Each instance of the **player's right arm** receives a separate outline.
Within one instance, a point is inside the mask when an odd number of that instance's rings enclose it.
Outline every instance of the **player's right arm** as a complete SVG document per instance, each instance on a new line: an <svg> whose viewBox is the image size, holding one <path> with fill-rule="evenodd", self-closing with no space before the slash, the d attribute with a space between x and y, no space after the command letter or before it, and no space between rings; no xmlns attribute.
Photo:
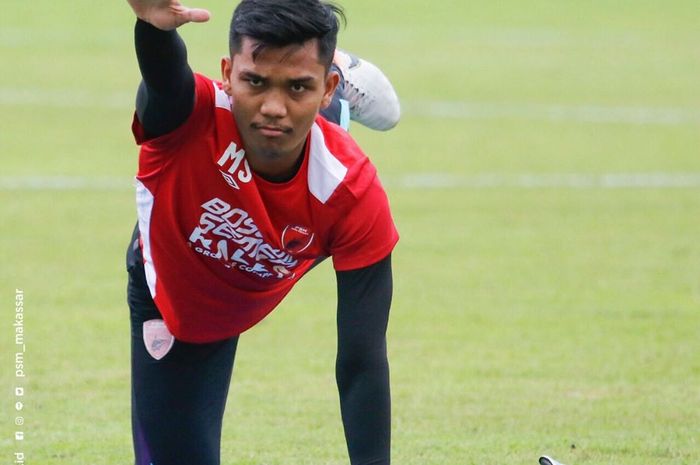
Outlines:
<svg viewBox="0 0 700 465"><path fill-rule="evenodd" d="M135 47L142 80L138 90L136 101L136 113L147 138L158 137L174 130L186 120L192 111L194 102L194 75L187 62L187 54L184 42L175 29L189 22L203 22L209 20L209 13L205 10L184 7L179 1L165 0L127 0L138 18L135 28Z"/></svg>

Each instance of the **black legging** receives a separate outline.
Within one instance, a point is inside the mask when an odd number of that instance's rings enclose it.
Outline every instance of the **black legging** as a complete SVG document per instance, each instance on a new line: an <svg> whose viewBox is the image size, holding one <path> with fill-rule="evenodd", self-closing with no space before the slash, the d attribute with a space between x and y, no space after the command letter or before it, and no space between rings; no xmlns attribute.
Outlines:
<svg viewBox="0 0 700 465"><path fill-rule="evenodd" d="M162 318L151 298L147 287L140 250L131 248L128 257L129 278L127 291L131 323L132 396L132 427L136 465L220 465L219 457L222 422L238 340L237 336L218 342L203 344L192 344L176 340L166 357L156 361L146 350L143 339L142 326L145 321Z"/></svg>

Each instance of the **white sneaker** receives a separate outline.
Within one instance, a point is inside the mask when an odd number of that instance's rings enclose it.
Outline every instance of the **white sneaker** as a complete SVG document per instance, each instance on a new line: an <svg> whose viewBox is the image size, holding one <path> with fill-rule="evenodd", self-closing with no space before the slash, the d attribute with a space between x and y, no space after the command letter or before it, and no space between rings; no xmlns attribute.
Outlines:
<svg viewBox="0 0 700 465"><path fill-rule="evenodd" d="M341 93L342 97L349 102L350 118L371 129L385 131L395 127L400 118L400 105L398 97L391 83L381 70L372 63L340 50L336 50L334 62L340 69L345 81L345 86Z"/></svg>
<svg viewBox="0 0 700 465"><path fill-rule="evenodd" d="M543 456L539 458L539 464L542 465L564 465L559 462L548 456Z"/></svg>

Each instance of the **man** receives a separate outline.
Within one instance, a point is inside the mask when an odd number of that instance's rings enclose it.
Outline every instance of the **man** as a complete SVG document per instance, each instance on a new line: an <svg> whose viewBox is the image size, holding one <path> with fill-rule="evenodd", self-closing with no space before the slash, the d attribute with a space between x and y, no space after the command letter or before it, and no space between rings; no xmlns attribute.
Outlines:
<svg viewBox="0 0 700 465"><path fill-rule="evenodd" d="M317 263L330 255L336 269L338 300L338 344L336 376L349 455L352 465L388 465L390 460L390 398L385 336L392 293L391 252L398 239L384 191L376 176L376 170L344 130L318 115L322 109L330 119L341 120L336 90L343 79L332 64L336 43L339 8L313 0L244 0L236 9L230 26L230 56L221 60L221 83L193 73L187 63L185 45L174 30L185 23L207 21L206 10L190 9L170 0L128 0L138 18L135 29L136 50L143 80L139 89L133 131L141 147L137 179L138 223L127 256L132 334L132 419L136 465L218 465L222 419L239 335L269 314L301 277ZM361 98L384 77L364 61L365 70L375 78L348 84L351 113L370 126L386 130L398 120L398 103L387 106ZM358 63L339 53L336 63L348 78ZM391 87L382 98L396 101Z"/></svg>

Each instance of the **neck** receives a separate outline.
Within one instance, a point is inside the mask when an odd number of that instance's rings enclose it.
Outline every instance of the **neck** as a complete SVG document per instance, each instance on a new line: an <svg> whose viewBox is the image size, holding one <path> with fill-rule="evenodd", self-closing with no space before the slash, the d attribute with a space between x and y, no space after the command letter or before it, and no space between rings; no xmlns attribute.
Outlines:
<svg viewBox="0 0 700 465"><path fill-rule="evenodd" d="M291 180L298 172L303 162L305 145L304 144L295 157L270 157L251 154L247 156L248 162L252 170L259 176L267 181L275 183L282 183Z"/></svg>

